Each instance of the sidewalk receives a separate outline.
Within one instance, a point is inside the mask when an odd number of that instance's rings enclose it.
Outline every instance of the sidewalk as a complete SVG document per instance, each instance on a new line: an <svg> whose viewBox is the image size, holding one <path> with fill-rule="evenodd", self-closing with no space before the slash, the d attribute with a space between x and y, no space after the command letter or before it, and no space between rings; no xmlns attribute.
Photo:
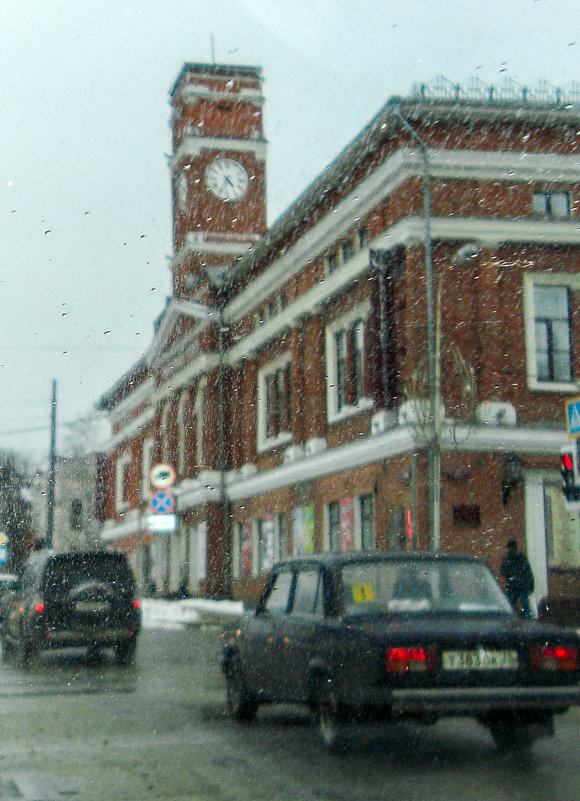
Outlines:
<svg viewBox="0 0 580 801"><path fill-rule="evenodd" d="M178 629L190 625L199 625L222 624L242 615L244 610L243 603L229 600L216 601L208 599L196 598L177 600L150 599L146 598L141 601L142 615L142 624L144 628L171 628Z"/></svg>

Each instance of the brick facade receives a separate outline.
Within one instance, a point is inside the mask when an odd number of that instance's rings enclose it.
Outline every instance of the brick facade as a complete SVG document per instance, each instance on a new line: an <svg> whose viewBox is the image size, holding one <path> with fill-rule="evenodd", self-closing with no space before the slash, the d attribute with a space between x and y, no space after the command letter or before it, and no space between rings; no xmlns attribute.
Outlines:
<svg viewBox="0 0 580 801"><path fill-rule="evenodd" d="M145 359L101 398L114 426L109 451L109 496L103 537L114 544L136 536L135 563L139 571L156 571L158 586L170 592L185 584L191 593L243 597L254 594L273 558L299 551L354 547L430 547L426 442L436 432L440 461L440 545L484 555L497 571L507 539L515 537L531 558L538 584L537 598L580 598L580 544L577 518L572 520L558 487L559 449L566 444L563 401L577 392L575 377L580 372L580 237L575 220L579 183L577 113L569 108L409 99L389 103L269 230L265 230L265 153L260 72L256 68L186 64L172 91L174 226L173 291ZM149 466L166 460L179 468L175 489L180 527L161 543L143 530ZM441 406L438 426L428 421L426 254L432 261L437 363ZM248 179L240 197L222 199L210 190L206 171L217 160L227 160L233 182L241 164ZM416 142L400 123L401 114L427 152L430 205L426 219L423 195L425 165ZM125 470L126 496L119 505L120 469ZM431 248L425 252L425 219L430 221Z"/></svg>

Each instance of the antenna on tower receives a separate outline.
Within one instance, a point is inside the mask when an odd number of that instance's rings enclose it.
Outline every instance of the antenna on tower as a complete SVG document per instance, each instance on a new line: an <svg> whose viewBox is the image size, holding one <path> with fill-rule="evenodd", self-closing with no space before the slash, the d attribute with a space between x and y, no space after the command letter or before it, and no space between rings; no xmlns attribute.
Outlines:
<svg viewBox="0 0 580 801"><path fill-rule="evenodd" d="M215 43L214 36L212 33L210 36L210 44L211 58L212 64L216 64L215 55Z"/></svg>

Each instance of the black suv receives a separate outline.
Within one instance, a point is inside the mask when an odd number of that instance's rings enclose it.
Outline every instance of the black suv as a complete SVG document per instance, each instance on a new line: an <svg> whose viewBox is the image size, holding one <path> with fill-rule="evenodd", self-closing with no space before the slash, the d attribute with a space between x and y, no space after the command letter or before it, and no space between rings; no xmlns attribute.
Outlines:
<svg viewBox="0 0 580 801"><path fill-rule="evenodd" d="M4 655L14 652L22 664L27 664L40 649L86 646L91 657L107 647L114 647L117 664L127 664L133 660L141 624L140 603L135 598L135 584L133 574L124 554L115 552L83 552L61 553L45 550L32 554L25 566L16 588L3 602L2 640Z"/></svg>

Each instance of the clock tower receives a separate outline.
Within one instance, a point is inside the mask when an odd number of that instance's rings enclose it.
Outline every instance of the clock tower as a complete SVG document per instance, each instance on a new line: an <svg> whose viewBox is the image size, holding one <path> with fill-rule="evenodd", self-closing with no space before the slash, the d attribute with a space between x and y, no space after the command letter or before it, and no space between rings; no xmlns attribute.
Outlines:
<svg viewBox="0 0 580 801"><path fill-rule="evenodd" d="M257 67L188 63L183 68L171 92L173 149L171 165L174 230L173 297L191 298L199 284L213 272L220 273L227 270L237 257L242 256L265 232L266 221L265 200L265 169L266 143L263 135L262 118L263 103L261 69Z"/></svg>

